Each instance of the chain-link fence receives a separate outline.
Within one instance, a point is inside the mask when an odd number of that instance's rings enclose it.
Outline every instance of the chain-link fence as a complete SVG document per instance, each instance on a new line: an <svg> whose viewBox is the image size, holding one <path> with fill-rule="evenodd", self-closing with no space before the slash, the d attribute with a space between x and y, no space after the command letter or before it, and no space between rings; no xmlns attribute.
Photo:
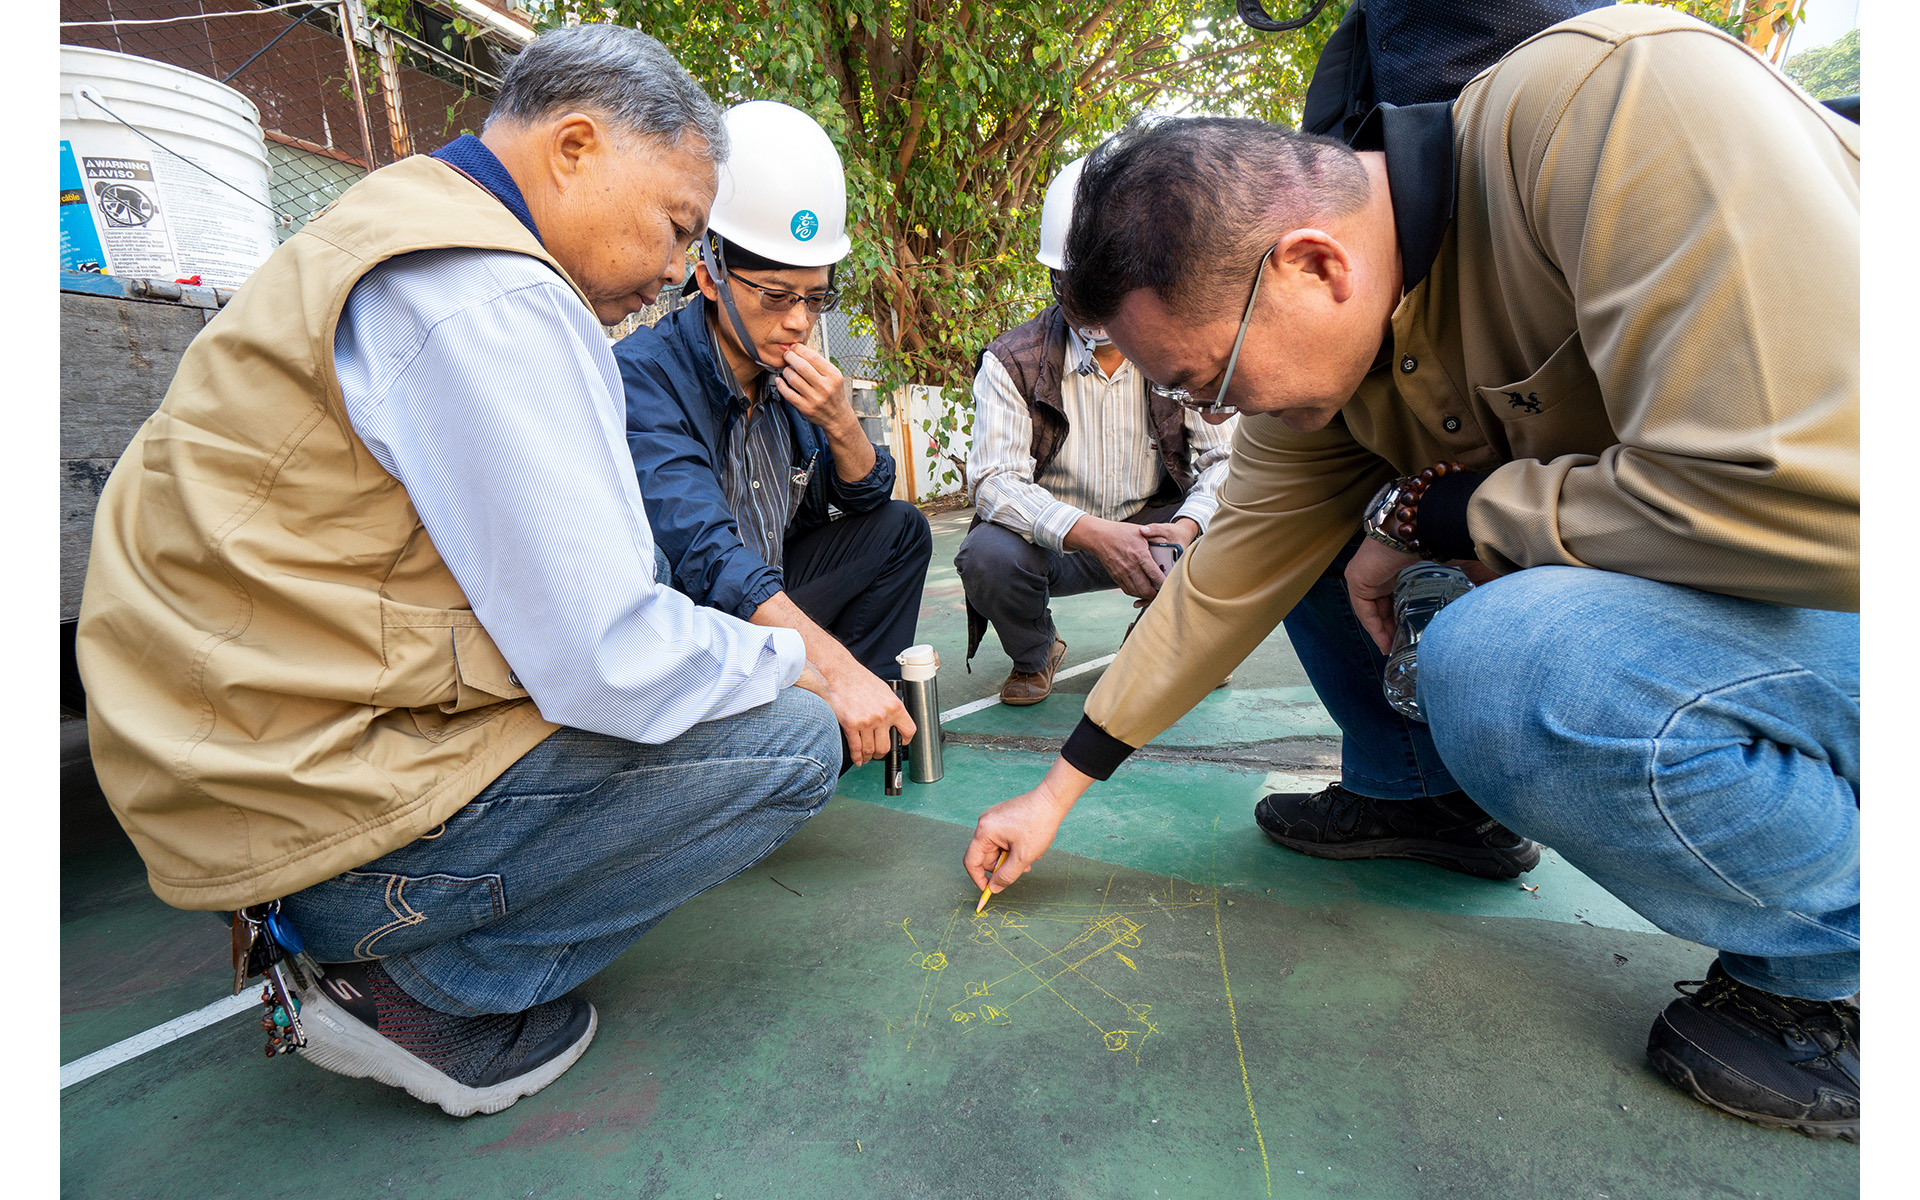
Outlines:
<svg viewBox="0 0 1920 1200"><path fill-rule="evenodd" d="M362 0L293 3L246 0L61 0L62 43L98 48L157 60L207 76L241 91L258 107L271 165L270 200L281 240L368 171L413 153L430 151L465 132L476 132L484 120L512 47L496 34L466 38L448 15L418 2L405 10L402 29L368 17Z"/></svg>

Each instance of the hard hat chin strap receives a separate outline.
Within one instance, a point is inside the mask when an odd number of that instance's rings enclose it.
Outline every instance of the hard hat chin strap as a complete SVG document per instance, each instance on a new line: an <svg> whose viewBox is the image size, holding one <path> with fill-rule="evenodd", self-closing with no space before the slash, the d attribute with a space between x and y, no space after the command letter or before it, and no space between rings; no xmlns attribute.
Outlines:
<svg viewBox="0 0 1920 1200"><path fill-rule="evenodd" d="M759 357L753 340L748 333L735 305L728 282L729 278L725 264L724 250L719 243L719 236L709 230L701 245L702 262L714 280L721 303L736 332L742 349L752 362L769 371L776 371L780 369L764 362Z"/></svg>

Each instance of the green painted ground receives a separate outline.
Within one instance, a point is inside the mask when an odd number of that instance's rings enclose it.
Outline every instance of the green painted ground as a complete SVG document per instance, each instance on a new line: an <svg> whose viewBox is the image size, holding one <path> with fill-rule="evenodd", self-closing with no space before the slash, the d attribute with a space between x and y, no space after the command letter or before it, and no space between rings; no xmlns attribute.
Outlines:
<svg viewBox="0 0 1920 1200"><path fill-rule="evenodd" d="M458 1122L391 1090L263 1056L252 1018L235 1018L153 1051L61 1093L62 1191L71 1197L257 1197L265 1161L279 1191L430 1197L1441 1197L1839 1197L1859 1194L1858 1150L1721 1118L1671 1090L1644 1062L1645 1031L1677 979L1701 977L1711 952L1656 932L1551 852L1523 889L1407 863L1327 863L1278 850L1252 826L1251 805L1263 789L1314 789L1330 777L1338 749L1283 637L1276 634L1187 719L1082 803L1041 865L975 920L959 858L977 811L1037 781L1098 673L1073 678L1042 706L986 710L952 723L944 780L883 798L875 766L849 774L831 806L762 866L680 908L584 990L602 1015L597 1043L561 1081L501 1114ZM168 909L153 898L125 842L62 860L61 1061L69 1062L225 995L224 933L211 917ZM942 652L945 707L994 694L1009 665L990 634L970 676L960 669L964 621L950 561L967 516L936 518L936 555L920 629ZM1055 605L1071 665L1112 653L1131 614L1126 598L1107 593Z"/></svg>
<svg viewBox="0 0 1920 1200"><path fill-rule="evenodd" d="M259 1194L236 1164L269 1155L310 1191L352 1196L999 1197L1849 1196L1858 1192L1856 1151L1719 1118L1669 1089L1640 1059L1645 1027L1672 980L1701 974L1708 952L1662 935L1413 910L1353 899L1307 905L1062 854L979 921L953 864L965 831L945 823L841 799L761 867L683 907L583 991L601 1010L600 1038L574 1071L503 1114L457 1122L390 1090L259 1055L259 1035L236 1019L71 1088L63 1097L63 1187L68 1196L224 1197Z"/></svg>

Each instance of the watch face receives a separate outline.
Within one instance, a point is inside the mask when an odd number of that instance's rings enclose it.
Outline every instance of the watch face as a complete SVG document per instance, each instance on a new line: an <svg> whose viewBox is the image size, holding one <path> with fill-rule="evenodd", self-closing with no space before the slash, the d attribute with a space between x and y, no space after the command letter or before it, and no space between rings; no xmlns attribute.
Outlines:
<svg viewBox="0 0 1920 1200"><path fill-rule="evenodd" d="M1399 480L1395 479L1382 486L1367 506L1363 524L1364 531L1369 537L1403 553L1413 553L1412 549L1388 532L1387 522L1401 496Z"/></svg>
<svg viewBox="0 0 1920 1200"><path fill-rule="evenodd" d="M1368 525L1384 532L1386 518L1390 514L1396 494L1397 479L1383 485L1375 494L1365 510L1365 520Z"/></svg>

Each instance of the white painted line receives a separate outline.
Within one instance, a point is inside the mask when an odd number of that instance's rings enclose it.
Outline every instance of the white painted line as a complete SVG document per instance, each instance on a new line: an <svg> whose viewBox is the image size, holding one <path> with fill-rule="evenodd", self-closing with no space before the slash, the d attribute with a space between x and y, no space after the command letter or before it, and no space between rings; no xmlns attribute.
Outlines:
<svg viewBox="0 0 1920 1200"><path fill-rule="evenodd" d="M1001 704L1000 697L996 694L940 712L940 718L943 725L947 722ZM1114 661L1116 654L1110 654L1057 672L1055 676L1056 682L1104 667Z"/></svg>
<svg viewBox="0 0 1920 1200"><path fill-rule="evenodd" d="M1055 677L1056 681L1076 676L1111 664L1117 658L1117 653L1107 655L1058 672Z"/></svg>
<svg viewBox="0 0 1920 1200"><path fill-rule="evenodd" d="M223 999L62 1066L60 1087L64 1089L215 1023L258 1007L260 1002L256 993L249 990L238 996ZM943 723L998 705L1000 701L997 694L944 711L939 715ZM1057 672L1056 682L1107 666L1116 655L1110 654Z"/></svg>
<svg viewBox="0 0 1920 1200"><path fill-rule="evenodd" d="M941 723L945 723L964 716L998 705L1000 701L999 696L995 694L943 711L940 715Z"/></svg>
<svg viewBox="0 0 1920 1200"><path fill-rule="evenodd" d="M248 989L239 995L225 998L62 1066L60 1084L62 1090L148 1052L227 1018L261 1008L258 993Z"/></svg>

